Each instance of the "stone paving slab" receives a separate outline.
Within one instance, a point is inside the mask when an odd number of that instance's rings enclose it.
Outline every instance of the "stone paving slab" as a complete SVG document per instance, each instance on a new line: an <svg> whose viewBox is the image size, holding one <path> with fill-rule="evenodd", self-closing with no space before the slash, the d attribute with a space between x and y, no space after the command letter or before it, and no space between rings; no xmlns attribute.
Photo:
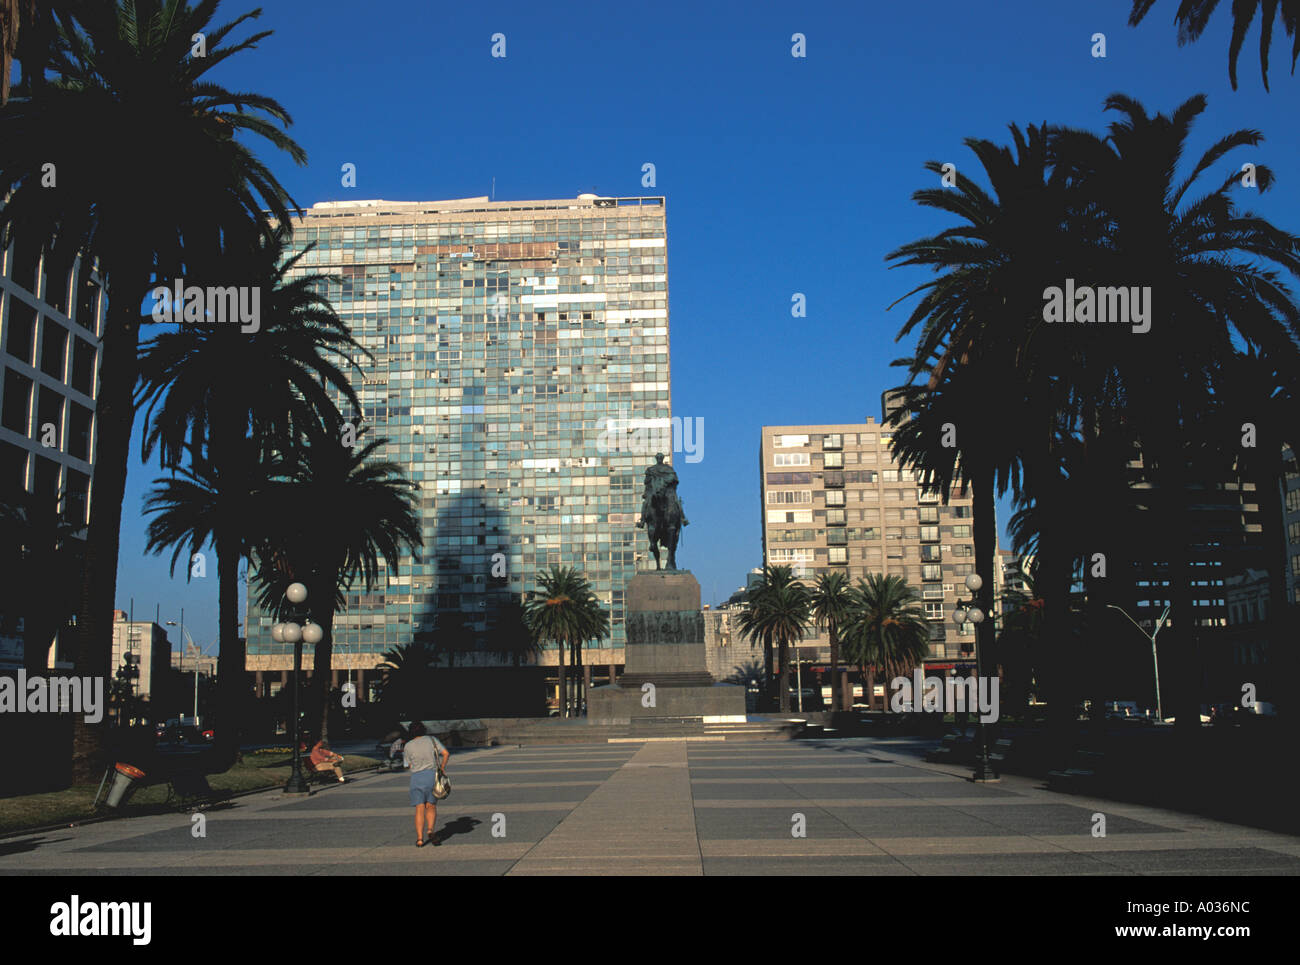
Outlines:
<svg viewBox="0 0 1300 965"><path fill-rule="evenodd" d="M0 839L0 874L137 875L718 875L1300 875L1300 838L1168 810L1050 792L1034 779L1008 776L995 786L971 783L965 769L919 761L906 746L865 740L815 743L657 741L625 744L509 747L455 754L450 769L454 794L438 808L438 828L447 834L441 847L414 848L407 773L372 773L292 799L274 791L248 796L205 814L206 837L194 838L192 816L181 812L106 822ZM1106 815L1106 838L1091 836L1096 811Z"/></svg>

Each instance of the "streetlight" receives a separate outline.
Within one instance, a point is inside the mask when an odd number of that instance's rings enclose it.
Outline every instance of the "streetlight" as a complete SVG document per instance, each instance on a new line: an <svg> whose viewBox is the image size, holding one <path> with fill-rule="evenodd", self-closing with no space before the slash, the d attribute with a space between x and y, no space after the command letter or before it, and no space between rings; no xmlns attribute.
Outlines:
<svg viewBox="0 0 1300 965"><path fill-rule="evenodd" d="M177 670L183 674L184 653L185 643L184 638L185 634L184 625L184 610L181 606L180 613L180 621L179 628L181 636L180 646L181 650ZM167 621L167 626L177 626L175 621ZM183 707L178 710L178 717L183 718ZM197 675L197 660L195 671ZM195 727L198 723L196 719Z"/></svg>
<svg viewBox="0 0 1300 965"><path fill-rule="evenodd" d="M1120 612L1144 634L1149 639L1152 649L1155 684L1157 719L1163 720L1161 704L1156 638L1165 623L1172 607L1167 606L1155 626L1154 632L1150 634L1120 607L1112 604L1106 604L1107 608L1115 609Z"/></svg>
<svg viewBox="0 0 1300 965"><path fill-rule="evenodd" d="M969 602L959 602L952 615L953 621L960 626L969 621L976 626L976 640L975 647L977 686L985 677L986 648L980 646L980 626L986 618L986 614L978 605L978 595L984 584L978 573L970 573L965 580L965 585L972 595ZM999 780L994 774L989 757L988 736L983 714L976 713L978 751L975 770L971 780L978 782L991 782ZM996 618L989 617L990 627Z"/></svg>
<svg viewBox="0 0 1300 965"><path fill-rule="evenodd" d="M299 683L301 668L303 642L314 645L323 638L323 629L311 621L308 609L304 606L308 593L304 584L295 581L286 589L285 599L292 605L284 609L292 616L290 620L275 624L272 628L271 635L274 641L294 644L294 671L292 701L293 726L292 733L292 770L284 789L285 794L309 794L309 788L301 770L299 716ZM305 617L305 621L301 626L296 620Z"/></svg>
<svg viewBox="0 0 1300 965"><path fill-rule="evenodd" d="M198 711L198 685L199 659L202 655L202 648L194 641L192 636L184 629L182 608L182 621L180 625L181 641L181 658L178 664L178 671L183 672L183 657L185 652L186 642L188 638L195 661L193 673L194 677L194 690L193 721L196 728L200 726ZM176 626L176 621L167 621L167 626Z"/></svg>

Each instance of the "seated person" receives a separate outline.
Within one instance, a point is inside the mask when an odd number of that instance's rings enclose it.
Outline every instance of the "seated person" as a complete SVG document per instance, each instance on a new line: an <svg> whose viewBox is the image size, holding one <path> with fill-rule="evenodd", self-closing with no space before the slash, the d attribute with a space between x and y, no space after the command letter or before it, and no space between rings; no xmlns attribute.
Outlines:
<svg viewBox="0 0 1300 965"><path fill-rule="evenodd" d="M312 749L310 759L313 770L318 771L334 770L338 783L344 783L345 779L340 766L343 757L334 753L329 749L328 741L320 740Z"/></svg>

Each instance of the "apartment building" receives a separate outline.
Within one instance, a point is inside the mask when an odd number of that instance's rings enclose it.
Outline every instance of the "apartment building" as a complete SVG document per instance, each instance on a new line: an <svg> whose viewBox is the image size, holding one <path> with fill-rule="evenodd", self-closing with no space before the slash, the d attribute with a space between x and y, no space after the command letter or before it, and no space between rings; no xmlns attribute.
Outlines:
<svg viewBox="0 0 1300 965"><path fill-rule="evenodd" d="M763 558L767 565L788 565L810 582L823 573L840 569L854 582L870 573L902 576L917 591L931 630L931 655L925 666L934 670L965 670L973 666L974 625L954 625L950 618L960 599L969 597L963 582L975 569L971 496L954 490L946 506L937 494L922 493L913 471L900 468L890 454L891 429L869 417L864 423L762 427L760 454ZM827 634L810 630L799 648L801 658L822 666L830 659Z"/></svg>
<svg viewBox="0 0 1300 965"><path fill-rule="evenodd" d="M459 669L504 670L513 660L500 655L503 634L518 634L517 607L542 569L559 564L581 570L611 614L611 637L583 653L588 670L609 677L624 660L624 585L645 561L644 535L636 529L644 474L671 423L665 204L663 197L582 197L541 201L330 202L314 205L295 226L295 251L311 245L298 270L340 277L325 293L360 343L375 356L356 384L368 438L389 440L377 456L397 462L418 485L425 544L419 561L403 557L399 575L368 591L354 590L334 621L334 653L359 673L366 694L365 676L391 648L423 639L437 646L456 639L461 652L447 655ZM270 640L271 616L249 606L247 668L255 673L291 668L293 647ZM553 647L535 665L555 667Z"/></svg>
<svg viewBox="0 0 1300 965"><path fill-rule="evenodd" d="M155 702L168 699L169 671L173 661L171 643L164 628L157 623L146 621L131 621L126 611L114 610L111 672L116 674L119 669L129 664L139 669L133 681L133 692L135 697Z"/></svg>

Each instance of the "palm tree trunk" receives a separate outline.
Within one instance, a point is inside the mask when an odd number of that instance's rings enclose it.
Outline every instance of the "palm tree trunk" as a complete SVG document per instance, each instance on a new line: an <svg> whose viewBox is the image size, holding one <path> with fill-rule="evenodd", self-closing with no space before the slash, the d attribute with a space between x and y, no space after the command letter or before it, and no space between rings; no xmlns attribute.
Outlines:
<svg viewBox="0 0 1300 965"><path fill-rule="evenodd" d="M315 646L313 662L313 702L315 711L319 714L319 739L327 741L330 712L330 699L332 675L332 628L334 613L334 581L329 577L337 573L337 569L326 568L325 573L310 584L308 600L313 601L312 614L315 621L322 629L322 639Z"/></svg>
<svg viewBox="0 0 1300 965"><path fill-rule="evenodd" d="M568 706L567 701L565 665L564 659L565 641L557 641L557 666L558 688L557 692L559 716L563 719L567 717Z"/></svg>
<svg viewBox="0 0 1300 965"><path fill-rule="evenodd" d="M583 670L582 652L583 644L580 640L575 642L575 685L578 691L578 695L575 701L575 716L580 718L585 716L586 686L585 676Z"/></svg>
<svg viewBox="0 0 1300 965"><path fill-rule="evenodd" d="M74 628L68 627L58 628L50 610L47 606L35 607L25 616L23 640L23 664L29 676L48 672L50 648L57 630L63 639L67 639Z"/></svg>
<svg viewBox="0 0 1300 965"><path fill-rule="evenodd" d="M988 677L996 672L996 666L990 664L994 643L994 571L996 552L996 511L993 488L993 473L988 467L973 467L972 489L974 525L973 530L976 573L982 580L981 589L975 594L978 604L985 614L985 619L976 625L976 674L980 677Z"/></svg>
<svg viewBox="0 0 1300 965"><path fill-rule="evenodd" d="M1069 673L1070 614L1069 609L1073 567L1073 549L1067 541L1062 481L1053 456L1037 501L1039 517L1038 569L1035 587L1043 603L1039 646L1046 678L1048 730L1058 750L1064 750L1071 738L1075 722L1076 694Z"/></svg>
<svg viewBox="0 0 1300 965"><path fill-rule="evenodd" d="M237 539L223 533L217 536L219 645L216 729L214 762L217 770L226 770L235 762L240 744L240 726L244 709L244 650L239 639L238 614L238 568L241 555L236 551Z"/></svg>
<svg viewBox="0 0 1300 965"><path fill-rule="evenodd" d="M790 712L789 687L788 645L786 640L782 639L779 644L779 704L780 712L784 714Z"/></svg>
<svg viewBox="0 0 1300 965"><path fill-rule="evenodd" d="M95 430L95 463L77 623L75 670L77 676L106 679L111 675L112 622L115 600L122 511L134 410L133 395L138 371L137 354L141 308L150 275L148 262L126 263L112 269L108 279L111 293L101 349L100 390L96 405ZM83 715L73 716L73 782L88 782L99 776L101 749L107 721L89 725Z"/></svg>
<svg viewBox="0 0 1300 965"><path fill-rule="evenodd" d="M771 701L774 680L773 651L771 640L764 640L764 667L765 671L764 688L764 695L767 701ZM766 705L770 707L770 702Z"/></svg>
<svg viewBox="0 0 1300 965"><path fill-rule="evenodd" d="M833 712L838 712L844 709L839 669L839 646L836 622L832 618L829 622L831 678L831 703Z"/></svg>

